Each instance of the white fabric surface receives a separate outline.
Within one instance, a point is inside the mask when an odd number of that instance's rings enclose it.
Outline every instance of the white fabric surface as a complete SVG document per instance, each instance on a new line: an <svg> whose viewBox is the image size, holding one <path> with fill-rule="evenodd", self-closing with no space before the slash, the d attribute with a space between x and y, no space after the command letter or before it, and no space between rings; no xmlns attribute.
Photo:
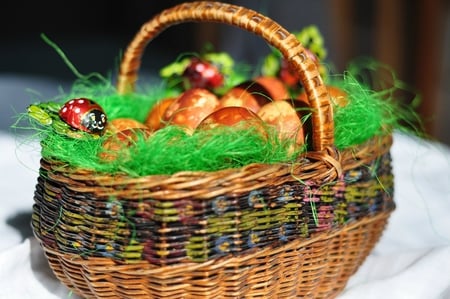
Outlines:
<svg viewBox="0 0 450 299"><path fill-rule="evenodd" d="M350 280L344 292L340 295L338 299L450 299L450 152L449 147L408 136L395 134L392 151L395 179L395 199L397 206L381 239L372 253L358 271ZM62 298L79 299L54 277L36 240L31 234L29 223L40 154L37 144L30 144L10 135L0 133L0 146L2 150L0 157L1 180L0 185L2 206L0 213L0 299L51 299Z"/></svg>

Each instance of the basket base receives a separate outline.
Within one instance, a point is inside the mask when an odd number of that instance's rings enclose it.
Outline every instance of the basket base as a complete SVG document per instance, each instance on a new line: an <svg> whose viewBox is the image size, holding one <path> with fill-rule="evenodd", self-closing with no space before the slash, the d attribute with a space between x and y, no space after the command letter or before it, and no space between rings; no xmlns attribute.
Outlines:
<svg viewBox="0 0 450 299"><path fill-rule="evenodd" d="M119 264L108 258L82 258L78 255L57 252L42 245L50 266L57 278L76 294L86 298L101 298L105 299L122 298L138 299L149 298L160 299L164 298L177 299L236 298L334 298L343 290L349 278L353 275L369 254L379 239L387 223L391 211L385 211L374 216L361 219L330 233L321 233L306 240L298 239L278 247L269 247L259 250L253 250L237 256L224 257L202 263L194 263L165 266L157 266L142 262L134 264Z"/></svg>

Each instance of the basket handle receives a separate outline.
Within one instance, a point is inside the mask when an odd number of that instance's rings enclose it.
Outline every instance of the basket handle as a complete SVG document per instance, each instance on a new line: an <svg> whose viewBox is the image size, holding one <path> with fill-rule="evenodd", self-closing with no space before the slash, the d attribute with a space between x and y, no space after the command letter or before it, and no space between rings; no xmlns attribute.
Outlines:
<svg viewBox="0 0 450 299"><path fill-rule="evenodd" d="M314 151L324 151L334 145L334 124L331 103L327 89L320 75L316 65L309 57L300 43L294 35L290 33L280 25L269 18L255 11L242 7L230 4L218 2L199 1L197 2L186 2L165 10L155 16L143 25L126 50L122 59L118 76L117 89L120 94L125 94L133 91L136 83L143 53L148 43L160 33L170 26L185 22L217 22L232 25L248 31L261 37L272 46L277 48L299 74L301 82L304 87L312 109L312 145Z"/></svg>

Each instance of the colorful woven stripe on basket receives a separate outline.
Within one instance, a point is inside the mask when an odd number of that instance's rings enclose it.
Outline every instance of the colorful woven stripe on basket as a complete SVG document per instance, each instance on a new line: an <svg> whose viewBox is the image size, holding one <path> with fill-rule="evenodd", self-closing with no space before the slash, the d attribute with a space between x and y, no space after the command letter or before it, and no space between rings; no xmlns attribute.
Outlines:
<svg viewBox="0 0 450 299"><path fill-rule="evenodd" d="M322 231L328 231L341 225L392 208L393 180L390 165L390 154L385 154L368 165L364 165L345 172L341 179L327 185L319 186L310 181L285 183L271 188L255 189L248 193L214 197L210 199L183 198L178 200L158 200L151 198L142 198L138 200L119 200L112 196L100 198L87 193L75 192L54 181L47 176L43 167L35 195L36 203L33 218L34 229L45 244L63 252L79 254L81 256L97 256L113 258L118 261L131 262L145 260L154 264L171 264L183 261L202 262L225 255L238 253L256 247L263 247L288 241L298 237L307 238Z"/></svg>

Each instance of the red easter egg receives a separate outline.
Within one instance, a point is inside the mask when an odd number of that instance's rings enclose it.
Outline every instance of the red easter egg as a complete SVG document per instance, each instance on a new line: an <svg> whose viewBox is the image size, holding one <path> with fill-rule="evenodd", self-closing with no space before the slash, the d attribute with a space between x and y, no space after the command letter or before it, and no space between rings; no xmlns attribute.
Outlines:
<svg viewBox="0 0 450 299"><path fill-rule="evenodd" d="M203 88L211 90L218 87L222 86L224 81L224 76L217 67L213 64L211 62L194 57L184 71L182 75L187 81L185 85L185 89L196 88Z"/></svg>

